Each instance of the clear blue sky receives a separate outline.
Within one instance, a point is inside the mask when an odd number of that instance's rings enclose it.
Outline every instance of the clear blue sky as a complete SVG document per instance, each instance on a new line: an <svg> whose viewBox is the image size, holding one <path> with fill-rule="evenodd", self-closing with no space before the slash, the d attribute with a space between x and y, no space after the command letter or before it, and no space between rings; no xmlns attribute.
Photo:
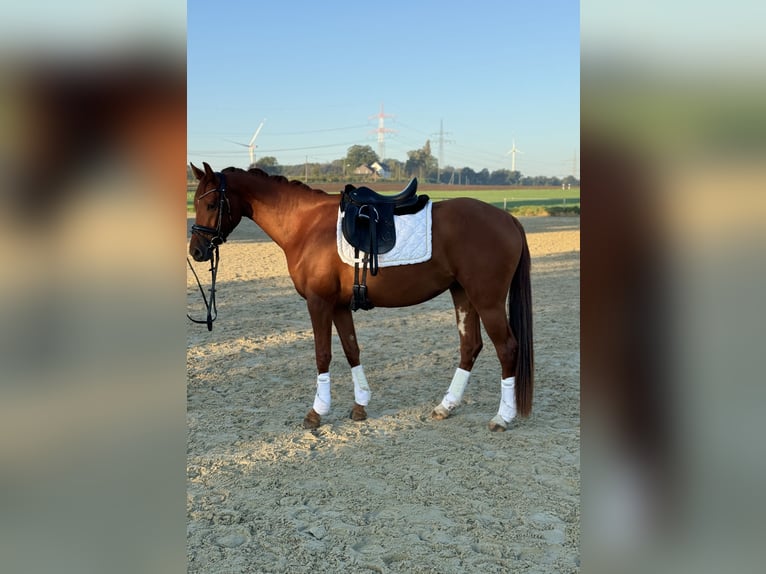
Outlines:
<svg viewBox="0 0 766 574"><path fill-rule="evenodd" d="M368 145L378 151L376 114L385 106L385 127L397 131L385 135L386 157L406 161L407 151L419 148L430 138L433 153L438 159L440 120L444 130L444 165L492 170L512 167L508 152L516 140L516 168L525 175L565 176L572 174L575 155L579 177L580 50L579 45L579 3L574 0L508 1L484 0L456 3L437 1L394 0L375 4L348 0L318 2L289 0L270 2L188 0L188 159L197 164L207 160L216 170L231 165L247 168L249 150L232 142L247 143L264 117L266 121L257 139L256 156L275 156L280 164L327 162L344 157L351 144Z"/></svg>

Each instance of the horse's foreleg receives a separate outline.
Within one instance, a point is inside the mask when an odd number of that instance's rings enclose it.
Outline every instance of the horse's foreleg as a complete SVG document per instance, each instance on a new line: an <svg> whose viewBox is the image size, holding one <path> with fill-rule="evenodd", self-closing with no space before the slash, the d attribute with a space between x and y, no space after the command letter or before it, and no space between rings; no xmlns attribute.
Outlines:
<svg viewBox="0 0 766 574"><path fill-rule="evenodd" d="M454 409L461 403L464 391L469 381L471 370L483 346L478 312L471 303L462 287L456 284L450 290L452 295L456 313L457 325L460 338L460 364L456 370L448 390L440 404L436 406L432 412L432 417L439 420L447 418Z"/></svg>
<svg viewBox="0 0 766 574"><path fill-rule="evenodd" d="M305 417L302 426L307 429L317 429L321 423L321 417L329 414L331 406L330 377L329 369L331 357L332 306L320 298L316 297L308 297L307 302L312 324L314 336L317 372L317 386L313 405Z"/></svg>
<svg viewBox="0 0 766 574"><path fill-rule="evenodd" d="M371 392L362 366L360 362L360 353L350 308L346 306L337 306L334 311L333 320L340 339L346 357L350 366L354 385L354 394L355 400L349 417L356 421L361 421L367 419L366 407L369 403Z"/></svg>

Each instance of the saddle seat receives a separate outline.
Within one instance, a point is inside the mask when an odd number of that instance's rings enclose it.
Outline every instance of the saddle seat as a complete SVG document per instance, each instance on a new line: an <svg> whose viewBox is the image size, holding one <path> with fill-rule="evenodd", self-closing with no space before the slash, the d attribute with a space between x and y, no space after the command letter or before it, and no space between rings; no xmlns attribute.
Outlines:
<svg viewBox="0 0 766 574"><path fill-rule="evenodd" d="M377 256L391 251L396 243L394 216L416 213L425 207L429 200L429 195L417 195L417 179L413 178L401 193L391 196L386 196L366 187L358 187L348 184L341 195L340 208L343 214L342 229L345 239L353 246L359 250L370 255L370 273L375 276L378 271Z"/></svg>
<svg viewBox="0 0 766 574"><path fill-rule="evenodd" d="M375 205L382 204L386 205L393 204L395 208L395 214L399 214L396 210L406 209L417 204L420 198L416 193L417 189L417 179L413 178L404 190L394 196L389 196L378 193L371 189L366 187L361 187L357 188L351 185L347 185L343 193L347 201L357 205L366 205L370 204Z"/></svg>

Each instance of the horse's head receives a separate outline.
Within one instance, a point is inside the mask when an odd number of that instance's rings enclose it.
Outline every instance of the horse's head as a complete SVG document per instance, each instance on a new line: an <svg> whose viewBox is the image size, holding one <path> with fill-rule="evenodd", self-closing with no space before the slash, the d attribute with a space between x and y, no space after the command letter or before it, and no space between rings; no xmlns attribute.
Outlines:
<svg viewBox="0 0 766 574"><path fill-rule="evenodd" d="M215 246L225 242L227 237L240 221L242 216L242 212L237 200L233 198L227 185L227 180L225 174L218 172L214 172L208 164L203 162L204 171L191 164L192 171L199 183L194 197L195 219L189 244L189 253L197 262L206 261L211 259Z"/></svg>

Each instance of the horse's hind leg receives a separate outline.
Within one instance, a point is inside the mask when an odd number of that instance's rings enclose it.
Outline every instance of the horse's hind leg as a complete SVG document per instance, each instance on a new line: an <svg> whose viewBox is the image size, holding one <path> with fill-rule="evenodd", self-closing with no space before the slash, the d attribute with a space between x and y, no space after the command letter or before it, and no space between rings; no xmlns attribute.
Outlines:
<svg viewBox="0 0 766 574"><path fill-rule="evenodd" d="M488 427L493 431L505 431L508 425L516 415L515 386L515 377L518 352L518 343L510 328L503 303L487 309L479 309L480 316L485 328L495 347L502 370L500 407L496 416L491 419Z"/></svg>
<svg viewBox="0 0 766 574"><path fill-rule="evenodd" d="M454 303L458 330L460 338L460 363L456 370L449 388L441 403L434 408L431 415L434 419L441 420L447 418L454 409L460 404L465 389L469 381L470 373L483 345L481 337L479 314L469 300L463 288L456 282L450 289Z"/></svg>
<svg viewBox="0 0 766 574"><path fill-rule="evenodd" d="M369 404L371 392L362 366L360 362L360 353L350 308L346 306L339 306L334 309L333 321L341 341L344 353L350 366L354 385L355 400L349 417L356 421L366 420L367 416L365 407Z"/></svg>

